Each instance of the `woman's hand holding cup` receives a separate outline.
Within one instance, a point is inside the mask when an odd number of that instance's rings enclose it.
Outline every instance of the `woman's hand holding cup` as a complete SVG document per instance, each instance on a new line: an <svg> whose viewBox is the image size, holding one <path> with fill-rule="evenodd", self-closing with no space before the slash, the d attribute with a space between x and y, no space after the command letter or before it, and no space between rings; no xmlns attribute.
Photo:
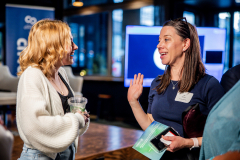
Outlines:
<svg viewBox="0 0 240 160"><path fill-rule="evenodd" d="M85 122L85 124L90 120L88 120L90 117L89 113L85 111L86 112L82 112L79 108L79 110L77 110L77 113L81 114L84 118Z"/></svg>

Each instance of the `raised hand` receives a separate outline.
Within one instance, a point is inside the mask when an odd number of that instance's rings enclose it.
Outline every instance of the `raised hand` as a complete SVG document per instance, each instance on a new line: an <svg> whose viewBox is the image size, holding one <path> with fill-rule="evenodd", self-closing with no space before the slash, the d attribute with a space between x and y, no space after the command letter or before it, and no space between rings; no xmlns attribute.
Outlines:
<svg viewBox="0 0 240 160"><path fill-rule="evenodd" d="M143 79L144 75L140 73L139 72L138 77L135 73L133 82L131 79L130 84L130 86L128 90L128 94L127 96L129 103L132 103L138 101L138 100L142 93L143 87Z"/></svg>

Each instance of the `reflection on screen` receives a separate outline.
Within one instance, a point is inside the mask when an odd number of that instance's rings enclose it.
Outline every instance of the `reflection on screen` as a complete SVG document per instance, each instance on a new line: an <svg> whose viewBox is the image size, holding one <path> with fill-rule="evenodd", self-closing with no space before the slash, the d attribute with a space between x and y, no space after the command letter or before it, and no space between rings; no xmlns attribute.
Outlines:
<svg viewBox="0 0 240 160"><path fill-rule="evenodd" d="M160 32L162 28L161 26L127 26L126 29L125 59L124 87L128 87L132 78L133 80L134 74L140 73L144 74L144 78L143 87L149 87L153 79L159 75L161 75L164 73L165 67L161 62L160 56L157 49L157 46ZM201 50L201 57L204 64L206 68L206 72L211 75L212 75L220 81L223 71L223 67L225 51L225 43L226 31L225 29L205 27L197 27L197 28Z"/></svg>

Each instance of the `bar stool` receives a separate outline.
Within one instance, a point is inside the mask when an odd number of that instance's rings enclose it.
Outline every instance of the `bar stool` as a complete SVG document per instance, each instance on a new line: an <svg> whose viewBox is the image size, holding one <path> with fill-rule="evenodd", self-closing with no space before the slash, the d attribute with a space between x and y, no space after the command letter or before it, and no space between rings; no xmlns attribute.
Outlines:
<svg viewBox="0 0 240 160"><path fill-rule="evenodd" d="M114 114L113 97L111 95L105 94L98 94L98 98L97 115L97 119L96 119L98 122L99 118L101 118L112 121L113 119L114 121Z"/></svg>

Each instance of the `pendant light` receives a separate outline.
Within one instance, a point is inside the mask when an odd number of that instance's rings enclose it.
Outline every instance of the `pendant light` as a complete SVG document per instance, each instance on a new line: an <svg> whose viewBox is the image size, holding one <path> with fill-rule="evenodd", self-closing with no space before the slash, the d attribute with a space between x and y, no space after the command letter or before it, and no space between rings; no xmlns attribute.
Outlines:
<svg viewBox="0 0 240 160"><path fill-rule="evenodd" d="M75 2L73 2L73 6L78 7L82 7L83 6L83 2L80 0L75 0Z"/></svg>

